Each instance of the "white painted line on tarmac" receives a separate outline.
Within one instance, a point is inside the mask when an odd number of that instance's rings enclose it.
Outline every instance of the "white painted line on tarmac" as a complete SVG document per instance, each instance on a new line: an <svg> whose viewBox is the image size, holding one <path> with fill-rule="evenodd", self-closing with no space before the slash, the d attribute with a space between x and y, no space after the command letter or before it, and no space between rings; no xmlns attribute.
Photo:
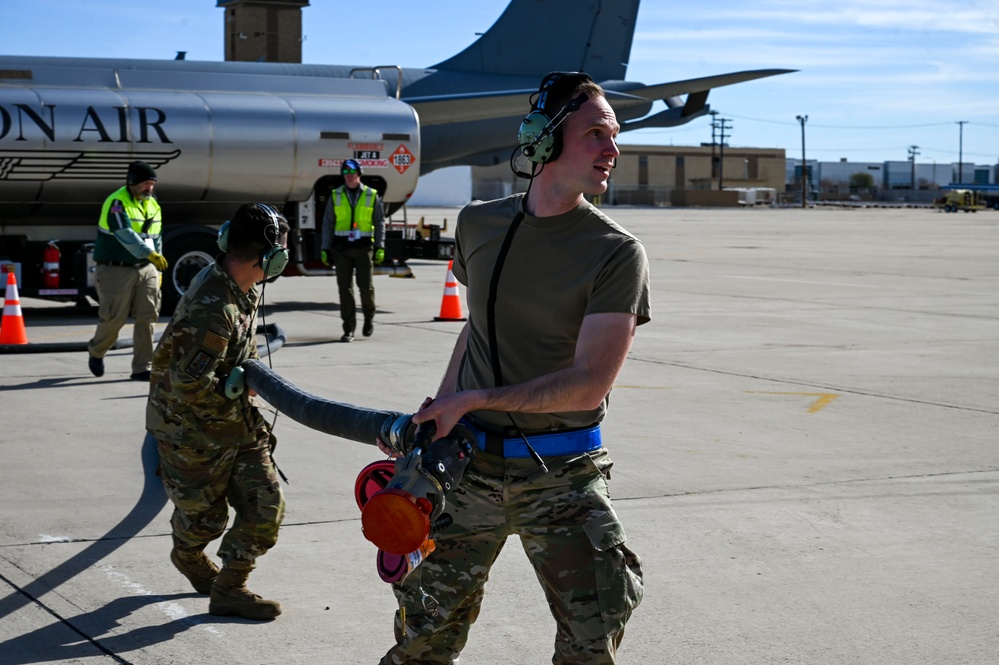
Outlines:
<svg viewBox="0 0 999 665"><path fill-rule="evenodd" d="M159 610L171 620L180 620L202 628L207 632L221 636L225 634L213 626L201 622L178 603L170 601L160 601L154 604ZM113 583L134 595L149 596L156 596L152 592L122 573L116 570L112 566L106 565L99 568Z"/></svg>
<svg viewBox="0 0 999 665"><path fill-rule="evenodd" d="M72 542L72 538L65 536L56 536L45 534L39 534L39 543L44 543Z"/></svg>

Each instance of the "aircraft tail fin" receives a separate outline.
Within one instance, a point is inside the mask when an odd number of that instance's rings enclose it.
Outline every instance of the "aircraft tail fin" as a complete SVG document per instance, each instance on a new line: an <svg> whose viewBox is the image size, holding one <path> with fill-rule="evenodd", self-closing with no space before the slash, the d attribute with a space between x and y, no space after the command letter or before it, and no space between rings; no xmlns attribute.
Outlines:
<svg viewBox="0 0 999 665"><path fill-rule="evenodd" d="M540 77L551 71L585 71L596 81L625 79L640 0L512 0L497 21L471 45L451 58L437 64L433 68L492 74Z"/></svg>

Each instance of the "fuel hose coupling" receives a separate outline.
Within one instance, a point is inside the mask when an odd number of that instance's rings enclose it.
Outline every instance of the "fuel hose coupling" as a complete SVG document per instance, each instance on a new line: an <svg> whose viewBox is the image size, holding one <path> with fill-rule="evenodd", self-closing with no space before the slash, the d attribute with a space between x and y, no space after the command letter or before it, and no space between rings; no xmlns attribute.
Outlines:
<svg viewBox="0 0 999 665"><path fill-rule="evenodd" d="M394 555L407 555L418 551L433 534L451 524L450 516L445 513L447 497L460 482L473 456L474 436L470 430L459 424L445 437L430 444L433 434L432 426L423 425L417 432L409 452L395 460L392 477L386 482L384 488L367 497L362 508L362 529L365 537L383 551Z"/></svg>

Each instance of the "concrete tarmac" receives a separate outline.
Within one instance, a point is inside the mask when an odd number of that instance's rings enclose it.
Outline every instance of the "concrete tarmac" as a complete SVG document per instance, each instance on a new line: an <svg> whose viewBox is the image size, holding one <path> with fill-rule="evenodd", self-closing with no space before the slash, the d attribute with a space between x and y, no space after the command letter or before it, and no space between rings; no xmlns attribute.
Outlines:
<svg viewBox="0 0 999 665"><path fill-rule="evenodd" d="M999 653L999 212L945 215L928 210L715 209L611 209L607 212L643 240L651 260L654 320L639 330L629 359L614 389L604 437L616 462L610 487L632 547L645 562L645 596L628 627L619 662L638 664L995 664ZM375 548L362 535L352 487L359 469L382 456L371 446L333 438L279 416L277 460L286 475L287 516L277 547L260 561L249 588L283 603L284 614L270 624L215 617L170 563L169 510L153 472L156 457L143 447L146 386L129 380L129 348L110 353L104 378L89 375L85 352L0 354L0 441L4 453L0 503L0 663L263 664L376 663L392 643L393 594L374 572ZM265 312L288 336L272 360L275 371L311 394L364 406L409 411L435 391L462 323L437 321L447 268L442 262L413 262L414 279L378 278L375 336L342 345L334 278L285 278L267 286ZM538 584L517 542L510 542L496 565L461 665L550 663L554 627ZM87 341L97 312L25 299L21 302L31 343ZM409 214L453 220L456 210L428 209Z"/></svg>

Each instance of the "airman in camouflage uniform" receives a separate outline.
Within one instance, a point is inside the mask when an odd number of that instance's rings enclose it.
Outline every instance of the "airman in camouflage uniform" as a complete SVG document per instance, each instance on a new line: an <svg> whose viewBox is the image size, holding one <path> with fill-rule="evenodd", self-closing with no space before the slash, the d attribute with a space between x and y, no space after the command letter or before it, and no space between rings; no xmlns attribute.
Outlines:
<svg viewBox="0 0 999 665"><path fill-rule="evenodd" d="M554 73L543 80L536 113L565 120L556 127L559 152L537 145L543 168L536 172L528 194L469 204L458 214L454 276L467 287L468 322L459 336L438 393L413 416L413 423L434 422L438 436L450 432L461 418L475 429L477 450L459 485L446 500L454 524L434 536L435 548L418 568L394 587L400 606L395 618L396 644L383 656L382 665L454 665L480 610L489 571L509 536L519 538L540 582L556 624L552 663L559 665L614 665L627 621L643 597L643 582L640 558L628 547L625 531L611 504L608 487L612 462L600 439L599 424L607 413L610 390L627 356L638 325L648 322L651 315L648 261L642 243L582 198L602 194L618 151L615 140L619 126L601 88L581 73ZM524 438L545 463L547 471L533 460Z"/></svg>
<svg viewBox="0 0 999 665"><path fill-rule="evenodd" d="M268 620L280 614L280 603L264 600L245 589L245 581L256 560L274 546L285 511L283 495L271 456L272 433L246 390L234 398L226 397L225 385L234 368L247 359L258 357L255 332L259 290L253 285L264 278L257 259L272 243L264 243L268 215L249 204L240 208L231 222L229 250L220 261L204 268L193 281L178 306L155 351L147 411L147 428L158 441L160 473L167 495L173 503L171 560L199 592L211 594L210 613ZM231 506L236 510L235 522L222 539L218 554L224 564L221 572L203 552L209 542L223 535ZM251 250L239 246L239 238L250 238ZM282 220L281 241L287 234L287 223Z"/></svg>

